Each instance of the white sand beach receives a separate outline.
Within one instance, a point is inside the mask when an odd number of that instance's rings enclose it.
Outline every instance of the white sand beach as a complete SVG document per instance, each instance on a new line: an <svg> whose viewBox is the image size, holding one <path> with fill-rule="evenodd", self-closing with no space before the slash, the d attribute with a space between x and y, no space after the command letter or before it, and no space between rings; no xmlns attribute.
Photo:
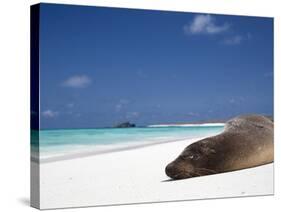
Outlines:
<svg viewBox="0 0 281 212"><path fill-rule="evenodd" d="M40 164L40 209L54 208L86 206L120 204L154 202L162 201L185 200L211 198L229 197L273 194L273 164L266 165L254 168L220 174L175 181L169 181L164 170L166 165L177 157L178 155L186 146L195 140L189 140L160 144L122 151L53 162Z"/></svg>

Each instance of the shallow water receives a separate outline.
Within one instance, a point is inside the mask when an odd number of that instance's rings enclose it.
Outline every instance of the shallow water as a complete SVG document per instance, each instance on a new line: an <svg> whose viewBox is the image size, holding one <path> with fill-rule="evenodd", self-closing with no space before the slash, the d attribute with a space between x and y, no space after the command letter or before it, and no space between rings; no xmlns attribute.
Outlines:
<svg viewBox="0 0 281 212"><path fill-rule="evenodd" d="M111 128L89 129L64 129L48 130L32 131L32 139L39 135L39 144L35 139L31 142L33 151L40 150L40 158L47 158L64 155L87 152L98 153L109 151L117 151L126 148L132 148L140 146L149 145L165 142L188 139L197 138L217 134L223 131L223 126L189 126L179 127L147 127L125 128Z"/></svg>

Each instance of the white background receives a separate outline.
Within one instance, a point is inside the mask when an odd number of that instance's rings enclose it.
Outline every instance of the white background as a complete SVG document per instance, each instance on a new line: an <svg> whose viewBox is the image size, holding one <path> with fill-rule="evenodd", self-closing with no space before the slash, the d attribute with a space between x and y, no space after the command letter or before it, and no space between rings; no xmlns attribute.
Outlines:
<svg viewBox="0 0 281 212"><path fill-rule="evenodd" d="M0 207L0 211L34 211L37 210L29 207L29 142L29 69L29 6L39 1L26 1L22 0L16 1L2 0L0 7L0 91ZM156 9L214 13L246 15L265 16L275 17L275 71L274 75L275 81L275 180L275 196L225 199L193 201L137 205L99 207L78 209L68 209L68 211L89 211L94 210L100 212L123 211L139 211L150 210L173 211L177 210L194 211L198 212L207 210L216 211L272 211L277 210L278 200L280 204L280 159L281 153L280 144L281 140L280 121L281 110L280 93L280 83L280 64L281 57L280 50L280 38L281 8L277 0L182 0L115 0L109 1L105 0L101 1L94 0L50 1L46 0L43 2L69 3L123 7Z"/></svg>

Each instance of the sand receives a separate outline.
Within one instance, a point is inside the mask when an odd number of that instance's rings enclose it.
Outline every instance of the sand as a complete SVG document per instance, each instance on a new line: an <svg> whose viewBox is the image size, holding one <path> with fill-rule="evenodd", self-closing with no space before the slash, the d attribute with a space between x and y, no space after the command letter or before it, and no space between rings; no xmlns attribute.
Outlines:
<svg viewBox="0 0 281 212"><path fill-rule="evenodd" d="M195 140L186 140L182 141L161 144L116 152L59 161L40 164L40 209L72 207L120 204L183 200L230 197L261 195L268 195L273 194L273 164L270 164L249 169L226 173L188 179L175 181L169 181L164 171L166 164L174 159L186 146Z"/></svg>

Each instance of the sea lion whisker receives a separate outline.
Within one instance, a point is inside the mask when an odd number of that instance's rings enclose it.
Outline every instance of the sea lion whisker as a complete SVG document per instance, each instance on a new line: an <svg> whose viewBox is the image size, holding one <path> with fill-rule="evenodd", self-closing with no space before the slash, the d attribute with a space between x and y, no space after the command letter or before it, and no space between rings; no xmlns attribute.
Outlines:
<svg viewBox="0 0 281 212"><path fill-rule="evenodd" d="M184 178L188 178L192 177L192 174L188 173L186 173L182 172L177 174L173 177L176 179L181 179L183 178L179 176L187 176Z"/></svg>
<svg viewBox="0 0 281 212"><path fill-rule="evenodd" d="M194 172L191 174L197 177L202 176L201 174L197 172Z"/></svg>
<svg viewBox="0 0 281 212"><path fill-rule="evenodd" d="M214 170L205 168L196 168L196 170L200 171L204 171L215 174L218 173Z"/></svg>

